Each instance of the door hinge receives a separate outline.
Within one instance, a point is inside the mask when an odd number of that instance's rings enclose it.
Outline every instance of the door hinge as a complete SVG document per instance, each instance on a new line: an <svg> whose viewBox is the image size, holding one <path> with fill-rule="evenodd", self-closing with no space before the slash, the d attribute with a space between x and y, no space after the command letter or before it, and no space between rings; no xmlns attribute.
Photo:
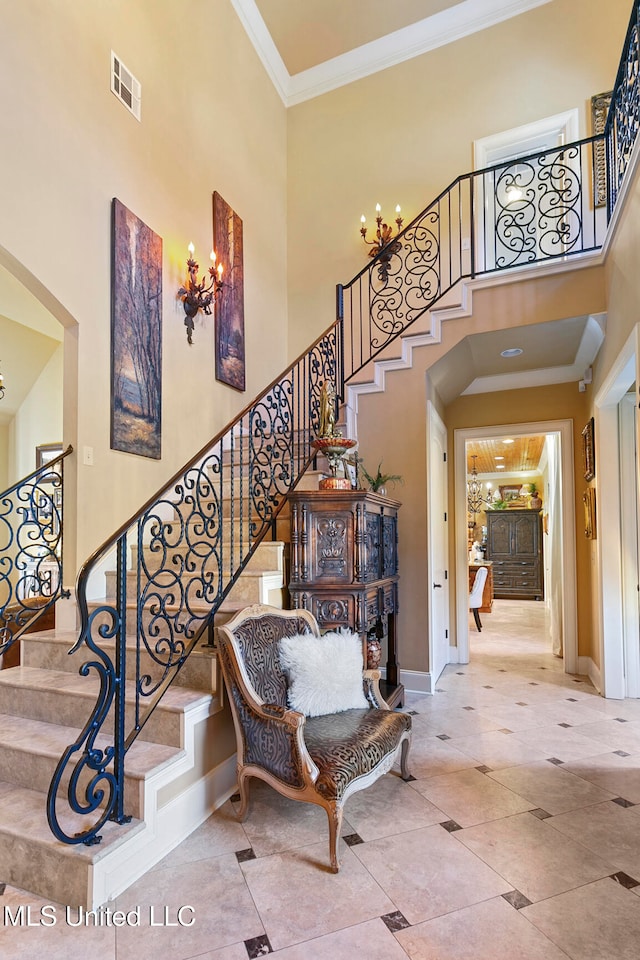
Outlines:
<svg viewBox="0 0 640 960"><path fill-rule="evenodd" d="M448 578L448 572L446 569L444 572L444 577L446 581Z"/></svg>
<svg viewBox="0 0 640 960"><path fill-rule="evenodd" d="M447 453L445 452L443 452L443 462L447 462Z"/></svg>
<svg viewBox="0 0 640 960"><path fill-rule="evenodd" d="M444 522L447 522L447 514L445 511L444 516Z"/></svg>
<svg viewBox="0 0 640 960"><path fill-rule="evenodd" d="M448 639L448 629L445 629L445 639Z"/></svg>

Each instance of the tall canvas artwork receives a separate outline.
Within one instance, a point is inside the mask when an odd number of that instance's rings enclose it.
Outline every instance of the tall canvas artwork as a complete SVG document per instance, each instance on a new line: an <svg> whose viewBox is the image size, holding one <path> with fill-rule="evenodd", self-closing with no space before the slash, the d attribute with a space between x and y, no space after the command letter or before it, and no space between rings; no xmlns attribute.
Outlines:
<svg viewBox="0 0 640 960"><path fill-rule="evenodd" d="M111 449L155 459L161 458L162 291L162 239L115 198L112 205L112 314L111 337Z"/></svg>
<svg viewBox="0 0 640 960"><path fill-rule="evenodd" d="M215 375L217 379L241 391L245 391L245 346L244 323L243 258L243 225L241 219L218 193L213 193L213 217L214 247L218 261L224 268L222 292L215 304L216 353L215 360Z"/></svg>

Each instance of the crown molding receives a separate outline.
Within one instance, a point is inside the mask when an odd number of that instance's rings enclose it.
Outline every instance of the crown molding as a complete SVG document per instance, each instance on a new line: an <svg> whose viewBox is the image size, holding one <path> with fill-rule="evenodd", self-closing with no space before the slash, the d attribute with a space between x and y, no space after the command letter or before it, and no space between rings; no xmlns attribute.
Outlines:
<svg viewBox="0 0 640 960"><path fill-rule="evenodd" d="M232 5L285 106L293 106L410 59L548 3L553 0L464 0L452 7L294 75L289 74L258 9L255 0L231 0Z"/></svg>

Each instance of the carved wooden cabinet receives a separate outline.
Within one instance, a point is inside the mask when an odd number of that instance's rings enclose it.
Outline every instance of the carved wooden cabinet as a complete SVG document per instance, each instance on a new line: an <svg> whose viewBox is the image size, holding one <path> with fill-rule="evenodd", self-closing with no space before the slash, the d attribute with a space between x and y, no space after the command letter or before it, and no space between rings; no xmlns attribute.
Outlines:
<svg viewBox="0 0 640 960"><path fill-rule="evenodd" d="M507 509L498 511L487 511L487 559L493 560L493 586L495 598L543 599L542 518L539 513L528 509Z"/></svg>
<svg viewBox="0 0 640 960"><path fill-rule="evenodd" d="M396 620L398 609L397 513L401 503L375 493L357 490L295 491L289 495L291 511L291 562L289 591L292 608L305 608L312 612L322 630L348 627L362 635L365 645L368 632L376 629L387 645L386 682L381 682L381 690L391 707L403 702L404 689L398 682L399 668L397 653Z"/></svg>

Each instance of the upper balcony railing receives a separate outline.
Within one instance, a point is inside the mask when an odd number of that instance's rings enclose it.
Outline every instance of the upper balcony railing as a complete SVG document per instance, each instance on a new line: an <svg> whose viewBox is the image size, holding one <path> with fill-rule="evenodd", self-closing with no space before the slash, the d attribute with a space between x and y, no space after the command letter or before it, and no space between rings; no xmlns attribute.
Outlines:
<svg viewBox="0 0 640 960"><path fill-rule="evenodd" d="M319 432L321 386L330 380L343 398L345 383L461 279L597 250L601 246L633 148L638 126L638 6L636 2L605 134L460 177L401 232L349 285L338 287L338 318L329 330L85 562L77 579L77 598L82 628L73 650L86 649L89 659L79 671L96 682L96 705L81 734L63 753L48 791L48 819L54 835L64 843L96 843L106 819L124 822L124 762L126 753L200 638L209 630L216 612L314 456L312 442ZM115 572L113 595L92 606L90 584L109 561ZM594 204L595 188L605 176L606 205Z"/></svg>
<svg viewBox="0 0 640 960"><path fill-rule="evenodd" d="M73 451L70 446L58 457L41 467L0 494L0 656L6 655L30 626L47 612L64 592L62 586L63 516L63 497L64 459Z"/></svg>
<svg viewBox="0 0 640 960"><path fill-rule="evenodd" d="M350 282L337 288L337 315L344 328L344 367L347 380L380 354L387 345L433 307L460 281L523 266L564 260L601 249L637 137L640 122L639 37L639 2L635 0L606 124L603 134L528 155L460 176L400 232Z"/></svg>

